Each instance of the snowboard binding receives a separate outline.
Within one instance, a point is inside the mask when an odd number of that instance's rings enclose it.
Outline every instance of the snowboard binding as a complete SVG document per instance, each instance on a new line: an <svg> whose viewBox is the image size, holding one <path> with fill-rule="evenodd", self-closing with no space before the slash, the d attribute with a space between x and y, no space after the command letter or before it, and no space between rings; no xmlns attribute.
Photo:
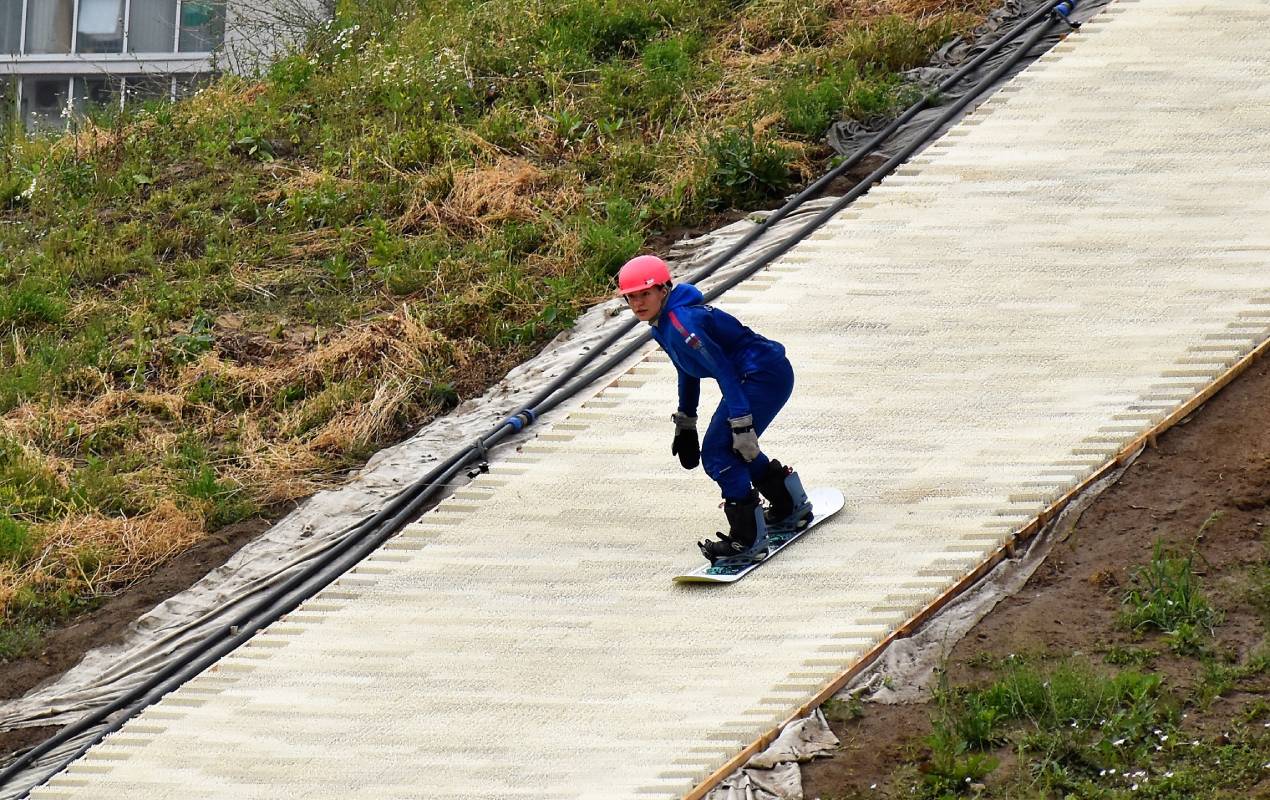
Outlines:
<svg viewBox="0 0 1270 800"><path fill-rule="evenodd" d="M780 537L781 543L808 526L813 518L812 505L797 472L775 460L771 460L765 474L755 481L755 486L770 505L765 512L764 519L769 539Z"/></svg>
<svg viewBox="0 0 1270 800"><path fill-rule="evenodd" d="M741 561L751 563L761 560L767 551L767 532L763 509L756 494L752 493L750 497L743 500L725 500L724 511L729 523L729 533L718 532L714 540L707 539L697 542L701 552L710 563L717 566L723 562Z"/></svg>

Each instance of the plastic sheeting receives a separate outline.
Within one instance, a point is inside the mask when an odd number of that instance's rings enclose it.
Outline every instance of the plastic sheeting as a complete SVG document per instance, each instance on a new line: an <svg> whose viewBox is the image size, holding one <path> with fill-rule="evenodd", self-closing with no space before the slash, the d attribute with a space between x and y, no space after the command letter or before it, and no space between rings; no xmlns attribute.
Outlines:
<svg viewBox="0 0 1270 800"><path fill-rule="evenodd" d="M1140 454L1140 450L1118 468L1079 494L1023 548L1017 556L1003 561L911 635L891 643L870 666L835 695L844 700L861 699L886 705L927 701L936 681L936 672L949 650L1000 602L1020 591L1056 544L1066 539L1082 513L1108 488L1115 484ZM787 725L767 749L755 756L713 790L706 800L804 800L799 764L818 756L831 754L839 744L819 709L811 715Z"/></svg>
<svg viewBox="0 0 1270 800"><path fill-rule="evenodd" d="M892 642L873 664L836 695L843 699L860 697L872 702L891 704L923 702L929 698L936 681L936 671L954 645L960 640L1001 601L1018 593L1049 555L1054 545L1066 539L1082 513L1108 488L1115 484L1141 453L1140 449L1122 465L1084 490L1037 534L1017 556L1002 561L977 583L948 604L934 617L909 636Z"/></svg>
<svg viewBox="0 0 1270 800"><path fill-rule="evenodd" d="M776 739L765 750L751 758L744 767L735 772L723 781L708 795L707 800L804 800L799 764L833 752L839 745L838 739L831 731L821 711L817 709L810 715L786 725Z"/></svg>

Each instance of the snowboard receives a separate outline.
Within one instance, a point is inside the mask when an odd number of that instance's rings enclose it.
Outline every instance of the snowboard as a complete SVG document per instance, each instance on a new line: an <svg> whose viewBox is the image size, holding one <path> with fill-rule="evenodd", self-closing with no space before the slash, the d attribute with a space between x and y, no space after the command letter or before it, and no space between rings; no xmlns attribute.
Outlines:
<svg viewBox="0 0 1270 800"><path fill-rule="evenodd" d="M844 495L837 488L822 488L810 489L808 496L812 504L812 521L801 530L772 533L768 534L766 551L755 557L738 557L723 559L713 564L706 563L697 568L674 577L674 583L707 583L726 584L738 581L825 520L831 517L845 506Z"/></svg>

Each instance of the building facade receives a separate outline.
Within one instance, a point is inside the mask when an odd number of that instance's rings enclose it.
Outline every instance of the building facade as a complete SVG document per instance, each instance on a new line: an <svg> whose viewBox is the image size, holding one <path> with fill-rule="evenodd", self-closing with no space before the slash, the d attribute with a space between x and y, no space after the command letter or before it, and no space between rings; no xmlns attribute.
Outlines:
<svg viewBox="0 0 1270 800"><path fill-rule="evenodd" d="M326 13L326 4L317 0L263 0L250 6L243 0L0 0L0 102L29 129L62 128L69 117L90 105L108 105L148 99L174 99L193 89L217 71L255 66L298 30Z"/></svg>

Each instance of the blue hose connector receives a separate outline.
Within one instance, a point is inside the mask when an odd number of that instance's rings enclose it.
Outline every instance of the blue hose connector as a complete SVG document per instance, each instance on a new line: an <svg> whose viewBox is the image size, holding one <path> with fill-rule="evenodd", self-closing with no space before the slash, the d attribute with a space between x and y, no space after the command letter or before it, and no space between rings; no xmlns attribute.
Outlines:
<svg viewBox="0 0 1270 800"><path fill-rule="evenodd" d="M1078 23L1074 23L1069 19L1070 14L1074 11L1077 4L1077 0L1062 0L1053 7L1052 12L1054 18L1063 22L1074 28L1078 27Z"/></svg>
<svg viewBox="0 0 1270 800"><path fill-rule="evenodd" d="M537 414L531 409L525 408L505 420L503 424L511 426L515 432L519 432L537 421Z"/></svg>

